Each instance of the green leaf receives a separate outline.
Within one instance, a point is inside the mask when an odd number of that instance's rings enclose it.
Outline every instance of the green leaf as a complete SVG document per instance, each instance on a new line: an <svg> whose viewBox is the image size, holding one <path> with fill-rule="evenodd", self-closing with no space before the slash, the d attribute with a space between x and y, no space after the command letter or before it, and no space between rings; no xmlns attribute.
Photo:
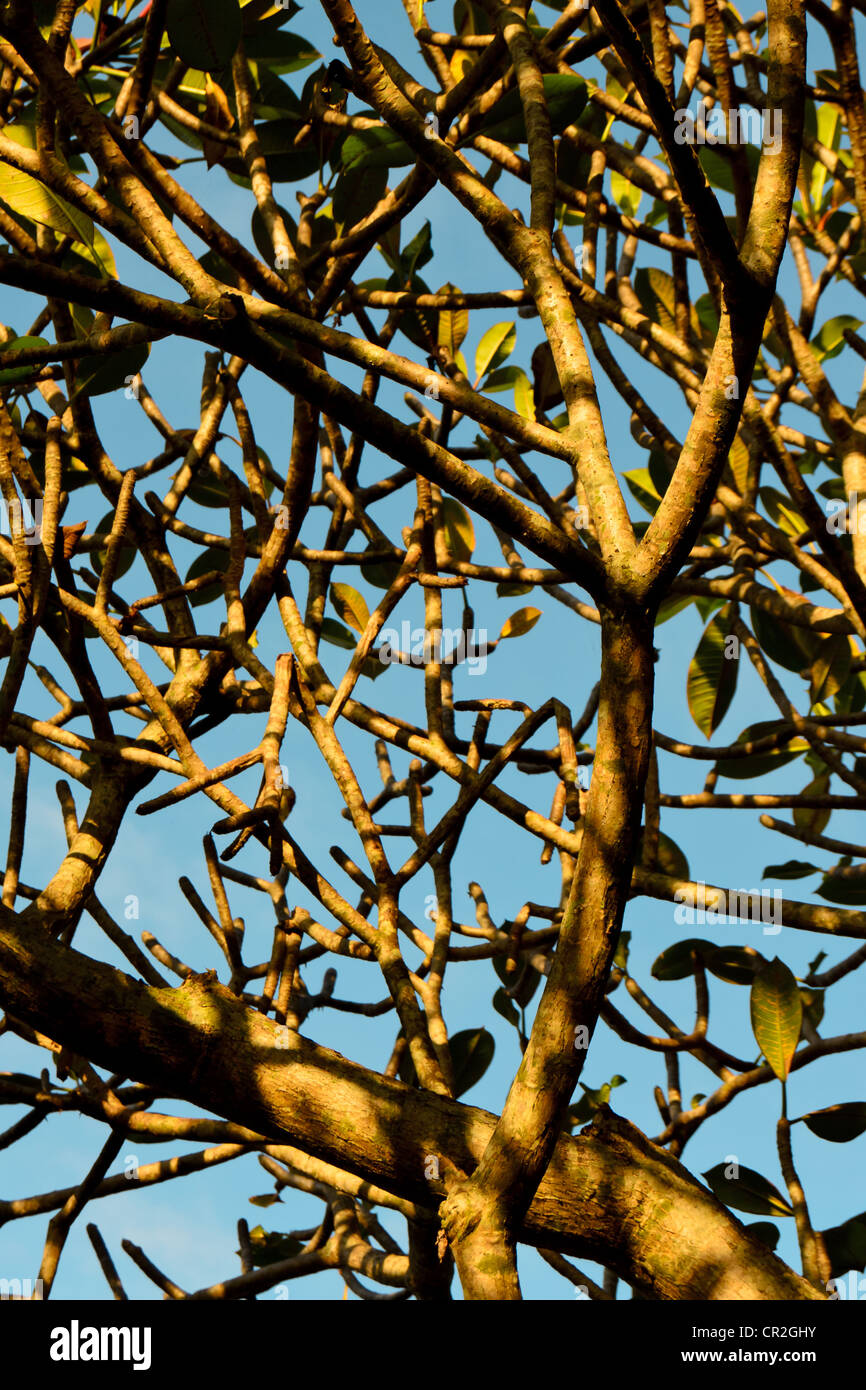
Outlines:
<svg viewBox="0 0 866 1390"><path fill-rule="evenodd" d="M397 133L384 127L352 132L343 142L341 157L343 169L347 172L357 172L374 167L384 168L405 166L416 161L411 149Z"/></svg>
<svg viewBox="0 0 866 1390"><path fill-rule="evenodd" d="M818 1029L823 1019L825 1007L825 989L807 987L800 985L799 990L803 1008L803 1025L801 1029L801 1035L805 1040L809 1041L806 1031L806 1025L810 1024L812 1029Z"/></svg>
<svg viewBox="0 0 866 1390"><path fill-rule="evenodd" d="M436 344L435 333L437 316L434 311L410 309L400 315L400 329L410 341L428 355L432 353ZM401 270L390 277L386 285L387 290L405 291L409 290L417 294L426 294L431 292L429 287L419 275L414 274L410 277Z"/></svg>
<svg viewBox="0 0 866 1390"><path fill-rule="evenodd" d="M699 324L712 341L718 335L719 320L714 301L711 294L705 293L696 300L694 305Z"/></svg>
<svg viewBox="0 0 866 1390"><path fill-rule="evenodd" d="M253 60L256 71L258 90L257 98L254 102L254 112L258 120L267 121L282 119L288 116L297 118L301 117L301 104L298 97L283 78L277 75L275 70L261 61ZM340 135L335 135L331 152L339 158Z"/></svg>
<svg viewBox="0 0 866 1390"><path fill-rule="evenodd" d="M627 967L629 954L629 945L632 933L628 931L623 931L620 935L614 955L613 965L624 971Z"/></svg>
<svg viewBox="0 0 866 1390"><path fill-rule="evenodd" d="M762 879L790 880L802 878L819 871L817 867L805 861L789 860L782 864L766 866L762 874Z"/></svg>
<svg viewBox="0 0 866 1390"><path fill-rule="evenodd" d="M518 960L516 972L508 972L506 956L494 956L493 961L494 968L508 994L521 1008L525 1008L532 999L541 978L540 974L528 961L524 964Z"/></svg>
<svg viewBox="0 0 866 1390"><path fill-rule="evenodd" d="M217 509L226 507L228 498L228 485L223 479L208 471L197 474L187 491L187 497L198 505L209 508Z"/></svg>
<svg viewBox="0 0 866 1390"><path fill-rule="evenodd" d="M343 583L335 583L330 586L330 595L331 601L340 618L359 633L363 633L370 618L369 610L363 596L351 586Z"/></svg>
<svg viewBox="0 0 866 1390"><path fill-rule="evenodd" d="M852 1270L862 1271L866 1270L866 1211L835 1227L821 1233L824 1245L831 1264L831 1277L836 1278Z"/></svg>
<svg viewBox="0 0 866 1390"><path fill-rule="evenodd" d="M384 195L387 185L387 171L383 166L370 169L355 166L341 173L336 185L332 207L335 227L342 232L358 223L370 214Z"/></svg>
<svg viewBox="0 0 866 1390"><path fill-rule="evenodd" d="M737 1178L725 1176L725 1168L731 1165L720 1163L702 1175L717 1198L733 1209L759 1215L789 1217L793 1216L792 1208L776 1187L756 1171L742 1165L738 1166Z"/></svg>
<svg viewBox="0 0 866 1390"><path fill-rule="evenodd" d="M845 314L834 317L826 322L812 341L810 345L819 361L825 361L835 357L840 353L845 345L844 330L850 328L856 331L862 326L862 322L850 315Z"/></svg>
<svg viewBox="0 0 866 1390"><path fill-rule="evenodd" d="M247 57L267 66L271 71L282 74L301 70L322 56L311 42L297 34L291 32L255 27L245 39L244 44Z"/></svg>
<svg viewBox="0 0 866 1390"><path fill-rule="evenodd" d="M706 961L707 969L718 978L729 983L747 985L752 983L758 970L767 964L766 959L752 947L740 946L723 946L708 954Z"/></svg>
<svg viewBox="0 0 866 1390"><path fill-rule="evenodd" d="M41 365L8 366L0 370L0 386L10 385L27 379L41 370ZM49 347L48 341L42 337L26 336L11 339L2 344L2 352L22 352L32 349Z"/></svg>
<svg viewBox="0 0 866 1390"><path fill-rule="evenodd" d="M450 1046L454 1078L454 1098L460 1097L483 1077L493 1059L496 1044L491 1034L484 1028L462 1030L450 1038Z"/></svg>
<svg viewBox="0 0 866 1390"><path fill-rule="evenodd" d="M745 758L720 759L716 765L720 775L735 780L741 780L763 775L787 764L809 748L807 741L797 736L778 749ZM737 738L736 743L754 743L779 728L779 721L761 721L745 728Z"/></svg>
<svg viewBox="0 0 866 1390"><path fill-rule="evenodd" d="M535 586L531 583L526 583L502 581L497 583L496 588L496 594L500 597L513 597L522 595L532 591Z"/></svg>
<svg viewBox="0 0 866 1390"><path fill-rule="evenodd" d="M383 663L375 656L371 654L364 662L361 668L361 674L366 677L374 681L382 675L387 668L388 663Z"/></svg>
<svg viewBox="0 0 866 1390"><path fill-rule="evenodd" d="M248 1232L253 1266L259 1269L293 1257L299 1253L303 1247L300 1241L287 1234L275 1232L266 1232L260 1225Z"/></svg>
<svg viewBox="0 0 866 1390"><path fill-rule="evenodd" d="M569 1116L572 1126L590 1120L600 1106L609 1102L612 1089L626 1083L626 1078L615 1074L609 1081L597 1089L592 1089L583 1082L579 1082L585 1094L578 1103L569 1108Z"/></svg>
<svg viewBox="0 0 866 1390"><path fill-rule="evenodd" d="M851 672L842 687L837 693L835 699L835 708L837 713L847 714L861 712L866 704L866 673L859 671Z"/></svg>
<svg viewBox="0 0 866 1390"><path fill-rule="evenodd" d="M454 498L445 497L441 506L441 513L449 549L456 561L468 562L471 558L475 545L475 536L473 523L468 511Z"/></svg>
<svg viewBox="0 0 866 1390"><path fill-rule="evenodd" d="M643 196L642 191L634 185L623 175L614 169L611 173L611 191L613 199L624 214L631 218L635 218Z"/></svg>
<svg viewBox="0 0 866 1390"><path fill-rule="evenodd" d="M821 834L829 821L832 812L831 808L821 808L795 807L793 813L793 820L798 829L811 834ZM803 789L802 796L824 796L829 793L830 783L830 773L824 772L819 774Z"/></svg>
<svg viewBox="0 0 866 1390"><path fill-rule="evenodd" d="M651 449L649 456L648 465L650 476L657 492L661 497L665 493L673 476L674 466L665 453L659 449Z"/></svg>
<svg viewBox="0 0 866 1390"><path fill-rule="evenodd" d="M691 605L695 602L694 596L689 595L685 596L673 596L663 600L659 606L656 617L656 627L668 621Z"/></svg>
<svg viewBox="0 0 866 1390"><path fill-rule="evenodd" d="M811 668L810 697L811 704L825 703L841 689L848 677L851 665L851 651L848 637L842 633L828 636L819 642L817 654Z"/></svg>
<svg viewBox="0 0 866 1390"><path fill-rule="evenodd" d="M755 975L750 998L750 1015L754 1036L763 1054L776 1076L782 1081L786 1079L800 1036L803 1006L796 980L789 968L777 956Z"/></svg>
<svg viewBox="0 0 866 1390"><path fill-rule="evenodd" d="M499 640L522 636L530 631L535 625L542 614L541 610L529 607L524 607L511 615L506 620L500 633Z"/></svg>
<svg viewBox="0 0 866 1390"><path fill-rule="evenodd" d="M494 1010L510 1024L516 1028L520 1028L520 1013L513 1000L506 992L505 988L501 987L496 990L492 1001Z"/></svg>
<svg viewBox="0 0 866 1390"><path fill-rule="evenodd" d="M702 622L706 624L712 616L725 606L724 601L718 599L705 596L696 596L694 602Z"/></svg>
<svg viewBox="0 0 866 1390"><path fill-rule="evenodd" d="M251 215L251 231L256 248L264 261L269 264L273 262L274 254L274 247L257 206ZM286 209L278 203L277 208L284 221L293 241L297 239L298 229L297 224ZM379 281L374 288L384 288L385 281Z"/></svg>
<svg viewBox="0 0 866 1390"><path fill-rule="evenodd" d="M190 67L208 72L217 72L226 66L234 55L241 37L242 27L241 10L237 0L168 0L166 15L166 27L171 47L178 58Z"/></svg>
<svg viewBox="0 0 866 1390"><path fill-rule="evenodd" d="M689 668L687 680L687 696L690 714L701 731L708 740L724 718L735 692L739 662L725 656L730 619L723 612L709 623L701 638Z"/></svg>
<svg viewBox="0 0 866 1390"><path fill-rule="evenodd" d="M679 846L667 835L663 832L658 832L657 865L660 871L675 878L689 880L691 876L687 858ZM642 850L644 832L642 827L638 833L636 860L639 863Z"/></svg>
<svg viewBox="0 0 866 1390"><path fill-rule="evenodd" d="M759 489L759 497L771 520L787 535L793 537L807 531L806 523L787 495L772 487L764 486Z"/></svg>
<svg viewBox="0 0 866 1390"><path fill-rule="evenodd" d="M400 264L410 278L433 258L431 222L427 220L407 245L400 255Z"/></svg>
<svg viewBox="0 0 866 1390"><path fill-rule="evenodd" d="M319 167L319 149L314 140L296 147L293 143L303 124L299 115L290 116L256 123L256 132L262 151L267 157L268 170L274 183L295 182L317 171ZM230 174L238 177L242 185L246 186L247 179L246 164L238 157L228 156L223 159L223 165ZM321 214L322 223L317 215L313 220L313 248L315 248L317 234L321 233L323 240L326 227L333 235L333 228L328 218ZM265 257L271 264L273 257L273 247Z"/></svg>
<svg viewBox="0 0 866 1390"><path fill-rule="evenodd" d="M401 562L397 560L386 561L362 561L360 565L361 574L364 580L373 587L384 589L389 589L401 569Z"/></svg>
<svg viewBox="0 0 866 1390"><path fill-rule="evenodd" d="M821 643L818 637L807 630L788 623L754 605L750 610L751 626L765 656L788 670L798 674L812 662Z"/></svg>
<svg viewBox="0 0 866 1390"><path fill-rule="evenodd" d="M193 562L186 574L186 582L197 578L211 571L225 572L229 566L230 555L228 550L214 547L206 550ZM219 580L187 595L188 601L194 607L202 606L224 595L223 585Z"/></svg>
<svg viewBox="0 0 866 1390"><path fill-rule="evenodd" d="M62 263L64 269L73 269L92 275L94 268L100 279L117 278L117 270L114 255L109 244L98 227L94 225L91 243L85 243L80 240L76 241L66 254Z"/></svg>
<svg viewBox="0 0 866 1390"><path fill-rule="evenodd" d="M866 1131L866 1102L849 1102L834 1105L817 1111L811 1112L801 1117L809 1130L820 1138L837 1143L844 1143L853 1140Z"/></svg>
<svg viewBox="0 0 866 1390"><path fill-rule="evenodd" d="M746 1230L759 1240L771 1250L775 1250L780 1238L780 1233L777 1227L771 1222L755 1222L747 1225Z"/></svg>
<svg viewBox="0 0 866 1390"><path fill-rule="evenodd" d="M675 296L674 283L671 276L659 268L651 266L639 269L635 276L634 282L637 295L648 317L667 330L675 331Z"/></svg>
<svg viewBox="0 0 866 1390"><path fill-rule="evenodd" d="M120 551L115 572L115 578L120 578L129 570L134 562L136 554L135 548L131 545L122 547ZM92 566L97 575L101 575L105 561L107 549L103 548L98 550L93 550L90 555ZM101 519L95 529L95 535L109 535L114 521L114 513L110 512Z"/></svg>
<svg viewBox="0 0 866 1390"><path fill-rule="evenodd" d="M489 372L484 381L484 390L488 393L495 393L516 388L521 375L526 375L520 367L511 365L499 367Z"/></svg>
<svg viewBox="0 0 866 1390"><path fill-rule="evenodd" d="M320 634L322 640L344 649L354 651L357 645L356 639L352 635L348 628L332 619L326 618L322 621Z"/></svg>
<svg viewBox="0 0 866 1390"><path fill-rule="evenodd" d="M667 982L687 978L694 973L693 952L698 952L704 960L717 949L715 943L699 938L689 938L677 942L662 952L653 963L651 970L652 978Z"/></svg>
<svg viewBox="0 0 866 1390"><path fill-rule="evenodd" d="M75 397L92 397L108 393L129 386L128 378L133 378L140 372L146 361L150 350L150 344L142 343L111 353L87 356L80 360L76 377Z"/></svg>
<svg viewBox="0 0 866 1390"><path fill-rule="evenodd" d="M825 874L820 887L816 891L817 896L831 903L852 907L866 905L866 866L856 866L863 869L861 873L850 875L844 873L844 865Z"/></svg>
<svg viewBox="0 0 866 1390"><path fill-rule="evenodd" d="M476 380L480 379L507 359L516 344L516 324L508 322L502 322L491 327L483 336L476 350L475 359Z"/></svg>
<svg viewBox="0 0 866 1390"><path fill-rule="evenodd" d="M576 123L586 103L588 95L586 81L575 74L546 74L543 79L544 93L553 135L560 134L568 125ZM492 109L479 128L479 133L509 145L523 143L527 139L525 123L519 91L513 87Z"/></svg>
<svg viewBox="0 0 866 1390"><path fill-rule="evenodd" d="M699 161L706 176L711 185L728 193L734 194L734 182L732 169L728 161L714 149L704 145L697 148Z"/></svg>
<svg viewBox="0 0 866 1390"><path fill-rule="evenodd" d="M273 1205L281 1202L281 1198L275 1192L251 1197L248 1199L251 1204L261 1208L267 1208Z"/></svg>

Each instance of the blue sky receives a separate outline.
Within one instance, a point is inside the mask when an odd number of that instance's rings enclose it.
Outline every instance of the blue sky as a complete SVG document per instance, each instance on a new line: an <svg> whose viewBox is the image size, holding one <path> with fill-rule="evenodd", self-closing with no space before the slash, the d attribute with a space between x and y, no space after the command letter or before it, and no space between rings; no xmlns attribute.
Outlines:
<svg viewBox="0 0 866 1390"><path fill-rule="evenodd" d="M156 1291L120 1251L122 1237L138 1243L173 1279L190 1290L236 1273L237 1219L285 1230L314 1224L321 1205L296 1193L264 1213L248 1204L249 1196L270 1190L271 1182L253 1157L147 1192L134 1190L91 1206L70 1237L53 1296L103 1299L108 1292L83 1227L96 1220L133 1298L153 1297ZM99 898L120 921L130 893L139 898L140 918L129 929L150 932L198 970L221 964L176 884L183 873L208 897L200 840L216 819L211 804L198 797L146 820L129 815L100 884ZM598 676L598 631L551 600L542 601L543 617L528 635L497 648L483 677L457 673L456 698L504 696L537 706L555 692L577 713ZM555 902L559 891L559 867L539 865L539 844L485 807L479 807L461 843L454 867L455 912L471 921L467 882L481 882L495 922L511 917L525 900ZM781 956L799 976L821 948L832 965L855 945L785 928L779 936L761 939L758 925L684 929L674 924L673 905L639 898L627 909L631 971L681 1026L690 1027L695 1003L689 982L660 985L649 978L655 955L683 934L707 935ZM759 830L757 812L664 811L662 827L686 852L694 877L734 887L758 888L765 865L798 856L829 867L830 859ZM340 813L342 803L313 742L291 722L283 750L299 799L290 824L309 857L352 899L355 890L327 853L334 841L359 858L358 840ZM104 1130L85 1118L56 1118L0 1156L0 1193L7 1199L80 1181L104 1140ZM512 288L517 279L489 248L463 209L438 187L408 221L403 242L429 217L436 255L423 274L432 287L450 281L467 290ZM749 1091L689 1143L684 1160L697 1175L733 1155L782 1187L774 1143L781 1089L776 1083ZM490 1007L498 981L489 961L449 968L445 1018L451 1032L484 1024L497 1040L494 1062L466 1100L498 1112L520 1057L516 1034ZM817 1227L836 1225L861 1209L866 1135L848 1145L827 1145L797 1126L794 1153ZM600 1025L582 1079L595 1088L618 1072L628 1079L613 1095L613 1105L652 1137L661 1127L651 1089L665 1084L662 1058L628 1047ZM702 742L684 698L686 671L702 628L694 607L659 628L655 727L690 742ZM143 376L172 425L194 426L203 357L186 342L156 344ZM65 846L52 770L34 758L23 881L42 885L58 863ZM394 1015L377 1020L317 1011L305 1023L305 1034L373 1068L384 1067L394 1039ZM789 1082L790 1114L862 1097L862 1062L851 1053L820 1060ZM121 469L159 452L159 435L121 391L98 399L95 410L107 449ZM249 371L242 380L258 441L284 470L293 408L289 396ZM248 242L252 197L217 170L192 163L184 172L189 189ZM754 1055L746 989L712 980L710 1037L733 1052ZM0 1276L36 1276L47 1218L10 1223L0 1234ZM363 678L358 696L423 723L423 684L417 672L393 667L374 687ZM612 455L619 472L646 465L646 456L628 433L628 413L599 374L599 391ZM624 347L617 354L672 429L683 437L688 417L678 392ZM744 658L736 697L716 738L728 743L748 724L776 713ZM246 918L246 958L263 959L271 949L271 919L259 896L235 886L229 893L234 912ZM213 765L257 745L265 718L254 716L202 738L199 752ZM574 1292L530 1250L519 1257L525 1298L574 1299ZM857 974L832 989L822 1034L855 1030L860 1016ZM378 1000L386 991L375 967L346 961L339 966L337 996ZM509 612L538 598L499 598L479 584L472 591L477 624L496 636ZM358 14L417 73L403 15L383 33L380 4L366 0ZM661 754L659 771L665 792L698 791L708 767ZM379 787L371 743L343 721L339 731L370 795ZM336 51L318 6L308 2L292 27L318 44L327 62ZM39 1071L46 1057L7 1035L0 1045L0 1068ZM115 246L120 278L177 297L161 277ZM343 1280L326 1273L290 1285L291 1300L340 1298ZM94 488L75 494L66 520L97 524L108 508ZM505 784L546 812L555 782L509 774ZM729 789L801 790L811 775L800 759L763 783ZM275 612L260 625L258 656L269 665L288 644ZM36 314L33 300L7 290L2 319L24 333ZM687 1055L682 1060L683 1099L714 1089L713 1075ZM75 938L78 949L125 964L86 917ZM831 366L831 379L847 401L859 391L858 367L844 355ZM188 1146L127 1144L112 1169L121 1173L130 1154L147 1163ZM411 521L411 501L404 494L373 513L387 531ZM518 320L518 345L512 360L525 365L539 337L538 320ZM828 290L818 317L859 310L845 285ZM125 689L118 666L90 644L104 691ZM433 875L410 886L401 906L420 923ZM500 549L490 528L478 522L476 560L501 564ZM470 362L480 335L505 312L475 313L463 351ZM368 446L360 475L363 485L393 470L394 465ZM41 685L29 674L18 708L45 711L50 703ZM151 591L149 577L139 561L119 587L129 596ZM253 874L266 872L264 852L253 841L235 863ZM793 1221L781 1221L781 1257L799 1268ZM426 805L428 824L454 794L439 778ZM401 389L383 382L378 401L406 419ZM337 685L349 654L323 646L325 667ZM836 812L828 833L857 840L855 818ZM514 207L525 202L525 191L504 175L496 189ZM220 527L221 514L184 506L191 524ZM540 474L551 487L565 484L564 466L544 459ZM261 773L254 768L233 784L251 802ZM789 259L779 283L784 297L800 302ZM323 536L328 516L319 512L304 533L308 544ZM456 626L462 600L446 593L445 626ZM197 553L184 542L171 542L182 572ZM640 1027L643 1019L620 989L613 1002ZM239 466L239 449L226 439L218 450L228 465ZM305 973L313 991L330 961L322 959ZM432 0L430 23L450 21L443 0ZM307 893L293 882L288 899L314 909ZM166 791L172 780L160 775L141 799ZM417 604L406 602L394 616L419 621ZM498 714L493 734L512 731L513 716ZM364 267L367 277L386 272L375 252ZM796 898L807 897L804 885L771 883ZM818 46L809 59L810 70L829 61ZM340 365L342 379L357 385L361 374ZM222 615L215 605L203 611L215 629ZM786 676L786 690L802 703L802 689ZM405 338L397 337L396 350L418 357ZM395 773L405 773L407 760L394 750ZM399 863L404 842L391 841L392 857ZM293 211L294 187L278 193ZM774 571L782 583L794 581L781 565ZM12 761L6 758L3 772L11 789ZM18 1117L11 1106L3 1113L4 1126ZM472 442L470 425L453 442ZM165 491L167 474L147 485ZM289 79L299 91L307 73Z"/></svg>

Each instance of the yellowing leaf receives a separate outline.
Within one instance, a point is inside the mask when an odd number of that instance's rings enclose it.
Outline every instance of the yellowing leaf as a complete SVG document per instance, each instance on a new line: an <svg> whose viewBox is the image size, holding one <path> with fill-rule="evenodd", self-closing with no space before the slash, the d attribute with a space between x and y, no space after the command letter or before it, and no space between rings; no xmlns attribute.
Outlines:
<svg viewBox="0 0 866 1390"><path fill-rule="evenodd" d="M728 622L723 611L709 623L699 643L689 668L687 680L687 698L691 715L704 736L709 739L724 717L730 705L736 686L739 660L725 654L734 651L733 645L729 645Z"/></svg>
<svg viewBox="0 0 866 1390"><path fill-rule="evenodd" d="M87 246L93 246L94 228L91 219L76 209L38 180L0 160L0 197L13 212Z"/></svg>
<svg viewBox="0 0 866 1390"><path fill-rule="evenodd" d="M841 115L838 107L829 103L823 103L817 114L817 136L820 143L827 149L835 153L839 151L841 134ZM825 182L828 177L828 171L823 163L814 159L810 183L810 195L813 211L820 212Z"/></svg>
<svg viewBox="0 0 866 1390"><path fill-rule="evenodd" d="M748 479L749 453L747 448L741 439L736 437L728 456L728 460L737 488L741 494L745 493Z"/></svg>
<svg viewBox="0 0 866 1390"><path fill-rule="evenodd" d="M534 627L541 615L541 610L529 607L525 607L518 610L507 619L501 631L499 640L521 636L528 632Z"/></svg>
<svg viewBox="0 0 866 1390"><path fill-rule="evenodd" d="M827 825L832 813L831 808L813 807L794 807L793 820L798 829L809 835L820 835ZM825 796L829 793L831 779L828 771L818 774L803 790L802 795L806 797Z"/></svg>
<svg viewBox="0 0 866 1390"><path fill-rule="evenodd" d="M117 278L117 269L113 252L109 244L99 228L94 225L92 241L90 245L79 242L75 245L74 252L70 250L72 256L78 256L96 266L102 276L109 278Z"/></svg>
<svg viewBox="0 0 866 1390"><path fill-rule="evenodd" d="M775 1075L782 1081L786 1079L800 1035L802 1022L802 1001L795 977L788 967L777 957L757 973L751 988L750 1011L753 1033L760 1048Z"/></svg>
<svg viewBox="0 0 866 1390"><path fill-rule="evenodd" d="M838 692L847 679L850 671L851 659L850 645L843 634L834 634L822 639L811 668L810 699L813 706L825 702Z"/></svg>
<svg viewBox="0 0 866 1390"><path fill-rule="evenodd" d="M788 497L772 487L761 487L759 494L760 499L771 519L786 535L793 536L798 535L807 530L805 522Z"/></svg>
<svg viewBox="0 0 866 1390"><path fill-rule="evenodd" d="M516 341L516 324L504 322L493 326L483 336L476 350L475 361L476 379L480 379L490 370L504 362L514 348Z"/></svg>
<svg viewBox="0 0 866 1390"><path fill-rule="evenodd" d="M647 315L665 329L675 331L675 298L674 283L671 276L659 268L651 266L642 268L637 271L634 281L636 292Z"/></svg>
<svg viewBox="0 0 866 1390"><path fill-rule="evenodd" d="M468 332L469 324L468 310L464 309L440 310L438 316L437 340L440 346L444 347L451 357L455 357ZM449 282L439 288L438 294L452 294L459 293L458 288Z"/></svg>
<svg viewBox="0 0 866 1390"><path fill-rule="evenodd" d="M451 73L457 83L461 80L472 65L473 59L470 50L456 49L453 54L449 65Z"/></svg>
<svg viewBox="0 0 866 1390"><path fill-rule="evenodd" d="M454 499L445 497L441 509L449 549L456 561L465 562L471 558L475 545L475 537L472 519L464 507Z"/></svg>
<svg viewBox="0 0 866 1390"><path fill-rule="evenodd" d="M340 618L351 627L359 632L363 632L369 620L369 611L364 597L350 585L339 583L331 584L330 591L331 601Z"/></svg>
<svg viewBox="0 0 866 1390"><path fill-rule="evenodd" d="M641 190L634 185L622 174L615 170L611 174L611 190L613 198L623 213L630 218L635 218L643 196Z"/></svg>
<svg viewBox="0 0 866 1390"><path fill-rule="evenodd" d="M515 409L523 418L534 422L536 418L534 394L532 385L527 375L522 369L518 369L518 375L515 381L514 389Z"/></svg>
<svg viewBox="0 0 866 1390"><path fill-rule="evenodd" d="M624 473L623 477L632 494L641 506L651 514L654 514L661 501L661 497L652 479L648 468L640 468Z"/></svg>

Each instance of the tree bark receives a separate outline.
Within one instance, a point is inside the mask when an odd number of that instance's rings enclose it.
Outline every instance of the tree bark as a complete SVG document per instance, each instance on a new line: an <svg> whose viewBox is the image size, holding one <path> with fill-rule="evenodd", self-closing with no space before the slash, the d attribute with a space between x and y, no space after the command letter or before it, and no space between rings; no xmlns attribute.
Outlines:
<svg viewBox="0 0 866 1390"><path fill-rule="evenodd" d="M556 950L528 1044L490 1144L471 1180L454 1184L443 1207L443 1220L467 1298L520 1298L513 1231L526 1210L549 1161L595 1027L629 895L635 846L651 742L653 681L652 620L634 603L616 609L602 608L602 662L596 754L579 858L563 917Z"/></svg>
<svg viewBox="0 0 866 1390"><path fill-rule="evenodd" d="M44 929L0 907L0 1002L12 1015L101 1064L246 1126L266 1138L290 1144L432 1210L445 1194L442 1180L428 1179L432 1158L470 1175L486 1149L497 1119L488 1112L387 1079L293 1033L283 1048L284 1032L263 1016L246 1008L225 988L200 975L171 990L148 987L51 939ZM601 1261L652 1299L819 1299L821 1295L752 1236L675 1160L649 1143L632 1125L606 1111L577 1139L561 1135L529 1208L515 1230L520 1241Z"/></svg>

